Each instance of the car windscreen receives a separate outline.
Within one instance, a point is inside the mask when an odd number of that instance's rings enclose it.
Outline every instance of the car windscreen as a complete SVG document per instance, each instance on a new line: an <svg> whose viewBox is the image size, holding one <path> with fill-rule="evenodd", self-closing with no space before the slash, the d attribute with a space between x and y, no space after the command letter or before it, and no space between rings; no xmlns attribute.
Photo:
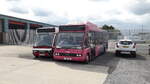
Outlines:
<svg viewBox="0 0 150 84"><path fill-rule="evenodd" d="M120 41L119 44L126 45L130 45L134 42L130 41Z"/></svg>

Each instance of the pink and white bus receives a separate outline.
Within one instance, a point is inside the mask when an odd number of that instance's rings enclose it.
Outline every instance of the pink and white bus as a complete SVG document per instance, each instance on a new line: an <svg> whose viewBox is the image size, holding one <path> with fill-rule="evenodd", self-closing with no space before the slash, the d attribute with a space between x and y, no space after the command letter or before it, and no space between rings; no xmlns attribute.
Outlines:
<svg viewBox="0 0 150 84"><path fill-rule="evenodd" d="M35 57L36 58L40 56L47 56L52 57L53 55L53 50L54 52L53 48L54 50L55 37L56 37L59 30L58 31L58 27L42 27L44 28L39 28L36 30L36 34L35 45L33 47L33 54Z"/></svg>
<svg viewBox="0 0 150 84"><path fill-rule="evenodd" d="M64 25L59 26L59 33L57 37L55 45L57 47L54 50L53 58L56 60L63 60L76 61L85 62L87 63L97 56L98 56L102 53L105 53L107 48L108 48L108 33L106 31L99 28L96 25L89 22L82 24Z"/></svg>

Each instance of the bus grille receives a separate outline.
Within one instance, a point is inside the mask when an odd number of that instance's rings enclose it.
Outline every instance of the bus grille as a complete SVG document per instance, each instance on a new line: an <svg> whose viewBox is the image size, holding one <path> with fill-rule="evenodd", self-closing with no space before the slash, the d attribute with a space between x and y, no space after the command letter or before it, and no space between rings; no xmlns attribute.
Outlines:
<svg viewBox="0 0 150 84"><path fill-rule="evenodd" d="M77 54L71 53L59 53L60 56L75 56L73 57L77 56Z"/></svg>

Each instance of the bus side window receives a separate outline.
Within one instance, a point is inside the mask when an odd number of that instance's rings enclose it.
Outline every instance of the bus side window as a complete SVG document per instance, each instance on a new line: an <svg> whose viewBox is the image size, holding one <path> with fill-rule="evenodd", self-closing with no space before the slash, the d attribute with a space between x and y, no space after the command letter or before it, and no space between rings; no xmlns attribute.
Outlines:
<svg viewBox="0 0 150 84"><path fill-rule="evenodd" d="M103 44L103 33L101 31L99 34L100 38L99 36L99 44Z"/></svg>
<svg viewBox="0 0 150 84"><path fill-rule="evenodd" d="M88 48L90 46L89 43L89 38L87 37L86 36L84 44L84 48Z"/></svg>
<svg viewBox="0 0 150 84"><path fill-rule="evenodd" d="M92 32L92 44L95 45L96 45L96 32Z"/></svg>
<svg viewBox="0 0 150 84"><path fill-rule="evenodd" d="M101 43L99 43L100 39L99 36L100 38L99 33L100 32L96 32L96 40L97 44L96 42L97 45Z"/></svg>
<svg viewBox="0 0 150 84"><path fill-rule="evenodd" d="M88 33L88 42L91 43L92 37L91 39L92 35L91 33Z"/></svg>
<svg viewBox="0 0 150 84"><path fill-rule="evenodd" d="M91 47L95 46L94 45L94 43L93 32L89 32L88 35L88 42Z"/></svg>
<svg viewBox="0 0 150 84"><path fill-rule="evenodd" d="M100 44L100 33L98 32L96 32L96 37L97 45Z"/></svg>

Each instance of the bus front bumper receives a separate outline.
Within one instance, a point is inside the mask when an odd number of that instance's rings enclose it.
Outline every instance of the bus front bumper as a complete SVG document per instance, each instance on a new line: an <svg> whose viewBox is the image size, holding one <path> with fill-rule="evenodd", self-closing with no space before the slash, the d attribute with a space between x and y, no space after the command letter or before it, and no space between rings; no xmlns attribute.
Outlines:
<svg viewBox="0 0 150 84"><path fill-rule="evenodd" d="M33 55L36 56L52 56L53 55L51 47L50 49L48 49L37 48L32 50L33 51Z"/></svg>
<svg viewBox="0 0 150 84"><path fill-rule="evenodd" d="M52 57L56 60L61 60L74 61L84 62L86 60L84 56L78 57L66 56L54 56Z"/></svg>

